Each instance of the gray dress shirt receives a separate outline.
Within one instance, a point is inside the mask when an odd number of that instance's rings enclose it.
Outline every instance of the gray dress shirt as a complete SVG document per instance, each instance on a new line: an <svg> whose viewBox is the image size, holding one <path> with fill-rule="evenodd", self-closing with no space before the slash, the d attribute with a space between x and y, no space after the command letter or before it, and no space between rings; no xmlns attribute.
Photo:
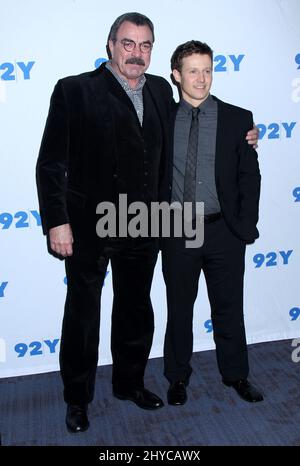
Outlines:
<svg viewBox="0 0 300 466"><path fill-rule="evenodd" d="M132 102L136 111L141 127L143 123L143 87L146 81L145 75L142 75L139 80L138 84L135 89L130 88L128 82L116 73L112 67L110 61L107 61L105 65L107 69L111 72L120 84Z"/></svg>
<svg viewBox="0 0 300 466"><path fill-rule="evenodd" d="M215 156L216 144L217 122L217 104L210 95L199 107L199 129L197 159L196 186L195 198L197 202L204 202L204 211L206 215L220 212L220 206L217 194L215 180ZM182 99L180 102L175 121L174 138L173 186L172 191L172 201L176 201L183 202L184 184L184 179L187 155L188 141L192 117L191 112L193 107L187 102Z"/></svg>

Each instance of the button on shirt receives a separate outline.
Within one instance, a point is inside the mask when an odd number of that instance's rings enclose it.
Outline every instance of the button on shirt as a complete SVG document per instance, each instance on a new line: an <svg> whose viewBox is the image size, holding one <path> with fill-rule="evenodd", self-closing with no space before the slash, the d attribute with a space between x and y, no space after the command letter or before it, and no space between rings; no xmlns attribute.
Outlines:
<svg viewBox="0 0 300 466"><path fill-rule="evenodd" d="M140 78L136 88L132 89L129 85L127 81L118 75L112 67L110 61L107 61L105 65L107 69L111 72L120 84L132 102L136 111L141 127L143 123L143 87L146 81L146 78L143 74Z"/></svg>
<svg viewBox="0 0 300 466"><path fill-rule="evenodd" d="M200 111L198 116L199 126L196 177L196 187L195 200L198 202L204 202L204 211L206 215L214 213L220 212L220 205L218 199L215 181L215 158L217 123L217 104L210 95L199 107ZM187 102L182 99L180 102L175 121L174 140L173 182L172 193L172 201L176 201L183 202L184 182L189 134L191 125L192 115L192 106Z"/></svg>

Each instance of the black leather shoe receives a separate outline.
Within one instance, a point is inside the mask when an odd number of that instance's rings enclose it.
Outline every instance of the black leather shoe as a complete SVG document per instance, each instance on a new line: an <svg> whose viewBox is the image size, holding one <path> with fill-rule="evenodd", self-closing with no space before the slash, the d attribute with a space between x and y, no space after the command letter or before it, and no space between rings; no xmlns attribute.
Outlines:
<svg viewBox="0 0 300 466"><path fill-rule="evenodd" d="M128 400L134 402L139 408L150 410L154 410L160 408L164 405L163 401L155 394L143 388L141 389L132 389L125 392L121 392L113 391L113 395L117 398L121 400Z"/></svg>
<svg viewBox="0 0 300 466"><path fill-rule="evenodd" d="M224 380L223 381L224 384L229 387L233 387L242 399L249 402L258 402L263 401L263 395L246 379L241 379L236 381L232 382Z"/></svg>
<svg viewBox="0 0 300 466"><path fill-rule="evenodd" d="M67 404L66 421L66 425L69 432L74 433L86 431L89 427L89 422L87 414L87 405L77 405Z"/></svg>
<svg viewBox="0 0 300 466"><path fill-rule="evenodd" d="M171 383L167 393L168 404L178 406L185 404L187 400L186 385L187 384L183 381L176 381L172 383Z"/></svg>

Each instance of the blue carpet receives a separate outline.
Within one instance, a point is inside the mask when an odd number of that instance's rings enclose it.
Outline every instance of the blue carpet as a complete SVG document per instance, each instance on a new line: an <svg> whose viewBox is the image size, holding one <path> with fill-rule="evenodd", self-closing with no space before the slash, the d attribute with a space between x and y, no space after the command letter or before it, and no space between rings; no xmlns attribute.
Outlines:
<svg viewBox="0 0 300 466"><path fill-rule="evenodd" d="M251 373L249 378L264 394L266 400L257 404L248 403L240 399L234 390L223 385L216 364L215 351L194 353L192 363L194 370L188 389L188 403L180 408L167 405L157 411L143 411L131 402L118 400L111 395L111 366L98 367L95 399L89 406L90 429L86 432L74 435L67 432L65 426L65 405L62 398L62 385L59 372L6 379L0 379L0 429L3 445L20 446L70 445L87 446L188 446L249 445L300 446L300 363L294 363L291 359L292 348L290 339L276 342L262 343L249 346L249 354ZM166 403L167 382L163 376L163 362L161 358L149 360L145 381L148 389L155 391Z"/></svg>

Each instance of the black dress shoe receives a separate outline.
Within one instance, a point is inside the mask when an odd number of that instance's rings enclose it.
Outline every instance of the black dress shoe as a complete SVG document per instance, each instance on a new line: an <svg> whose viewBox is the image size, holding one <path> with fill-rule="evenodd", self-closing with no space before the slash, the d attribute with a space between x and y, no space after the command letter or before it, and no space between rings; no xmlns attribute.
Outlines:
<svg viewBox="0 0 300 466"><path fill-rule="evenodd" d="M185 404L187 400L186 385L187 384L183 381L176 381L172 383L171 383L167 393L168 404L178 406Z"/></svg>
<svg viewBox="0 0 300 466"><path fill-rule="evenodd" d="M163 401L159 397L153 393L143 388L139 389L132 389L125 392L117 392L115 389L112 394L117 398L121 400L128 400L133 402L142 409L153 410L160 408L164 405Z"/></svg>
<svg viewBox="0 0 300 466"><path fill-rule="evenodd" d="M89 421L87 415L87 405L77 405L67 404L66 421L66 425L69 432L74 433L86 431L89 427Z"/></svg>
<svg viewBox="0 0 300 466"><path fill-rule="evenodd" d="M263 395L246 379L242 379L232 382L224 380L223 381L223 382L226 386L233 387L242 399L249 402L258 402L263 401Z"/></svg>

